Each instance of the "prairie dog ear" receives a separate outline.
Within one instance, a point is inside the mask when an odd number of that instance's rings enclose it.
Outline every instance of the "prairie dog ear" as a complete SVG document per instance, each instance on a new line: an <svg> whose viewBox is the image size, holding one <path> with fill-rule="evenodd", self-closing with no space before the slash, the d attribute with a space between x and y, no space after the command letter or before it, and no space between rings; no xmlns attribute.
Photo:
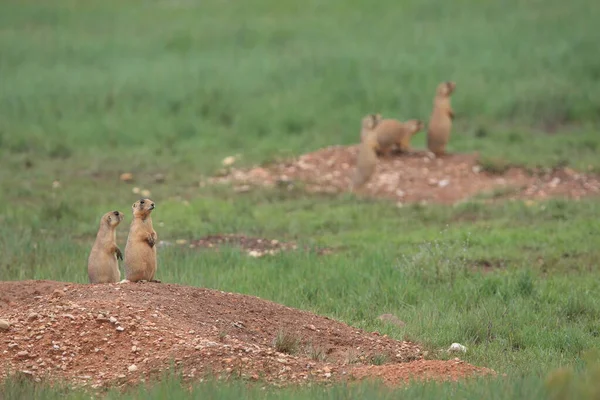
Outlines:
<svg viewBox="0 0 600 400"><path fill-rule="evenodd" d="M135 209L137 201L136 203L135 201L132 205L132 209Z"/></svg>
<svg viewBox="0 0 600 400"><path fill-rule="evenodd" d="M112 220L112 218L109 214L107 217L108 222L110 223Z"/></svg>

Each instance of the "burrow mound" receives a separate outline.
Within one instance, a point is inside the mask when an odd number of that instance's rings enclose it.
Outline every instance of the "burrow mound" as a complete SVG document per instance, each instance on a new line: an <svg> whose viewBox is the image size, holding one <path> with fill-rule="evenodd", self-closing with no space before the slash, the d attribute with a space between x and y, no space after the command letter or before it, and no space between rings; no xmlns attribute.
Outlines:
<svg viewBox="0 0 600 400"><path fill-rule="evenodd" d="M425 202L451 204L482 194L492 198L541 200L551 197L565 197L575 199L600 193L600 179L596 176L582 174L569 168L541 169L528 171L522 168L499 166L483 168L477 154L449 154L441 158L433 158L427 152L419 151L412 154L398 155L380 159L375 173L363 191L367 196L389 198L401 203ZM296 180L302 182L306 190L311 192L334 193L349 191L359 145L347 146L333 146L303 155L293 160L264 167L257 167L246 170L229 168L220 175L208 179L209 183L233 183L238 191L249 190L252 185L282 185L291 187Z"/></svg>
<svg viewBox="0 0 600 400"><path fill-rule="evenodd" d="M299 246L294 242L286 242L274 239L247 236L242 234L216 234L189 241L181 239L174 242L166 241L160 241L159 246L164 247L173 245L186 246L192 249L196 249L205 250L209 249L218 251L221 247L226 246L236 247L247 253L250 257L260 257L268 255L273 255L282 252L299 250ZM315 248L314 250L318 255L330 254L334 250L330 248ZM310 250L306 248L302 250Z"/></svg>
<svg viewBox="0 0 600 400"><path fill-rule="evenodd" d="M267 382L277 385L362 379L369 376L381 376L388 382L400 384L410 377L446 379L496 373L485 368L478 368L459 361L426 361L418 344L369 333L330 319L280 305L254 297L206 289L158 283L87 285L48 281L0 282L0 319L9 320L10 328L0 332L1 353L0 374L16 373L37 381L61 379L74 385L97 389L134 384L141 381L150 382L173 365L184 379L202 378L211 373L219 379L237 378ZM299 341L294 355L277 352L273 340L282 332L286 332ZM370 373L369 364L381 364Z"/></svg>

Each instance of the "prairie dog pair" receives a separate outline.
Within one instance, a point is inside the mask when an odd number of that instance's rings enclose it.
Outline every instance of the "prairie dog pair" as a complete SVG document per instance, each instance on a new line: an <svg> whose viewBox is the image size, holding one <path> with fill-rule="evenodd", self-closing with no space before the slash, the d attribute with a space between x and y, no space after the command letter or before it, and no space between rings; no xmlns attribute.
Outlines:
<svg viewBox="0 0 600 400"><path fill-rule="evenodd" d="M127 281L134 282L144 280L153 282L157 267L156 247L157 235L153 228L152 221L150 214L155 207L155 203L149 199L142 199L132 204L133 217L125 249L125 273ZM123 260L123 255L116 243L116 228L125 216L117 210L103 215L94 245L88 259L88 275L90 283L114 283L120 281L120 273L118 265L118 259Z"/></svg>

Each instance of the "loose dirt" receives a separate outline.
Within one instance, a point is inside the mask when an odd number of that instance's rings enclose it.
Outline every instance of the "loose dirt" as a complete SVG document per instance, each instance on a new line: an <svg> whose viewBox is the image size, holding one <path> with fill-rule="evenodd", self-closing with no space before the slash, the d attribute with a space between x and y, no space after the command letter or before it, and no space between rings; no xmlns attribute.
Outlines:
<svg viewBox="0 0 600 400"><path fill-rule="evenodd" d="M298 245L293 242L283 242L279 240L266 238L252 237L240 234L220 234L216 235L211 235L190 241L184 240L175 241L174 244L204 250L208 249L217 250L224 246L231 246L240 248L252 257L260 257L268 255L272 255L284 251L291 251L298 250ZM334 249L326 248L317 248L313 250L318 254L322 255L332 253ZM168 246L173 245L173 242L160 241L159 246Z"/></svg>
<svg viewBox="0 0 600 400"><path fill-rule="evenodd" d="M17 373L36 381L62 379L74 385L97 389L119 387L156 379L172 365L186 379L199 379L211 374L219 379L239 378L279 385L360 380L370 377L380 377L388 384L402 384L412 377L423 379L456 379L469 376L495 373L488 369L475 367L460 361L425 361L423 351L417 343L393 340L376 332L366 332L334 320L250 296L207 289L155 283L88 285L49 281L0 282L0 318L10 322L10 329L0 332L0 377L10 373ZM276 337L283 332L298 340L298 351L292 355L278 352L274 343Z"/></svg>
<svg viewBox="0 0 600 400"><path fill-rule="evenodd" d="M523 199L540 200L552 197L565 197L575 199L600 194L600 181L598 177L577 172L569 168L543 169L528 171L524 169L499 165L487 169L499 169L493 173L483 168L476 154L450 154L441 158L432 158L426 152L420 151L409 155L398 155L379 159L377 170L365 189L364 194L371 197L389 198L401 203L427 202L445 204L451 204L481 195L494 199ZM265 167L257 167L246 170L230 168L218 176L209 179L208 183L233 183L237 191L249 190L253 185L260 186L291 185L296 181L302 182L308 192L336 193L348 191L358 149L358 145L346 146L333 146L303 155L294 160Z"/></svg>

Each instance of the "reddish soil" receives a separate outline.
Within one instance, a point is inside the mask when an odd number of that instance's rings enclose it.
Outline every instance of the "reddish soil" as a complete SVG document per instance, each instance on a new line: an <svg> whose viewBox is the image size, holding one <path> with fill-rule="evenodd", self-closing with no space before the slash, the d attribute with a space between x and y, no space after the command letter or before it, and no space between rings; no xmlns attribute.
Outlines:
<svg viewBox="0 0 600 400"><path fill-rule="evenodd" d="M241 234L220 234L218 235L211 235L198 239L190 241L184 240L179 240L175 242L178 245L186 245L190 248L218 250L221 246L233 246L238 247L253 257L261 257L267 255L272 255L282 251L292 251L298 249L298 245L293 242L283 242L279 240L246 236ZM329 254L334 250L327 248L318 248L314 250L319 254ZM161 246L167 246L173 243L162 241L158 244Z"/></svg>
<svg viewBox="0 0 600 400"><path fill-rule="evenodd" d="M425 152L421 151L408 155L398 155L380 159L376 171L363 192L368 196L389 198L401 203L427 202L449 204L464 200L480 194L486 194L494 198L544 199L550 197L566 197L575 199L600 193L600 179L596 176L586 175L567 168L529 171L511 166L500 174L484 171L476 154L450 154L441 158L432 158ZM238 191L248 190L253 185L293 185L294 181L302 181L307 191L333 193L348 191L359 145L348 146L333 146L309 153L288 162L244 170L231 168L221 176L209 178L209 183L233 183Z"/></svg>
<svg viewBox="0 0 600 400"><path fill-rule="evenodd" d="M254 297L213 290L158 283L90 285L48 281L0 282L0 317L11 324L7 331L0 330L0 377L10 372L24 375L36 381L64 379L75 385L94 388L119 387L159 378L160 373L169 369L172 362L185 379L201 378L211 373L222 379L233 377L279 385L312 382L330 382L378 377L389 383L402 383L411 377L427 379L451 379L495 372L456 361L426 361L418 344L363 331L330 319ZM300 341L295 355L280 353L274 348L274 340L279 332L288 332ZM384 365L370 366L375 361Z"/></svg>

